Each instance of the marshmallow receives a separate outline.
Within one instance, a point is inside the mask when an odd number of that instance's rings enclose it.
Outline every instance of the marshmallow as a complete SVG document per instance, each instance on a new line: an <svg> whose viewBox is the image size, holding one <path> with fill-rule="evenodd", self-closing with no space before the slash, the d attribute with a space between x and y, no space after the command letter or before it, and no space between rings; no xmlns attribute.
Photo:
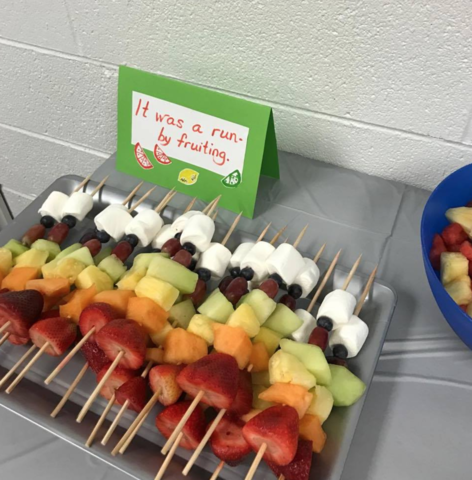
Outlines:
<svg viewBox="0 0 472 480"><path fill-rule="evenodd" d="M182 232L180 240L182 245L188 242L192 243L198 251L203 252L208 249L215 231L215 223L208 215L195 215L189 219Z"/></svg>
<svg viewBox="0 0 472 480"><path fill-rule="evenodd" d="M149 209L141 212L135 217L132 220L126 227L125 232L127 234L133 234L137 236L141 245L145 247L149 245L163 226L164 222L160 215L156 211Z"/></svg>
<svg viewBox="0 0 472 480"><path fill-rule="evenodd" d="M356 304L356 298L350 292L338 289L329 293L324 299L319 308L317 318L318 320L321 316L325 316L331 319L333 323L333 330L338 328L347 323L353 314Z"/></svg>
<svg viewBox="0 0 472 480"><path fill-rule="evenodd" d="M246 242L239 245L234 252L229 262L229 268L240 267L241 263L241 262L246 255L252 248L255 244L254 242Z"/></svg>
<svg viewBox="0 0 472 480"><path fill-rule="evenodd" d="M331 348L337 345L341 344L345 346L348 352L348 358L356 357L361 350L369 334L369 329L365 322L362 321L359 317L352 315L347 323L331 333L329 340L329 345Z"/></svg>
<svg viewBox="0 0 472 480"><path fill-rule="evenodd" d="M288 285L292 284L297 275L305 265L302 255L291 245L286 243L278 246L274 253L267 259L267 268L270 274L276 273L281 276L285 283Z"/></svg>
<svg viewBox="0 0 472 480"><path fill-rule="evenodd" d="M178 217L171 225L174 232L174 235L182 232L190 219L191 218L198 215L203 215L202 211L197 211L191 210L187 212Z"/></svg>
<svg viewBox="0 0 472 480"><path fill-rule="evenodd" d="M302 297L307 297L311 292L317 284L320 277L320 271L317 265L312 259L308 258L304 258L305 265L298 273L293 282L295 284L299 284L302 288Z"/></svg>
<svg viewBox="0 0 472 480"><path fill-rule="evenodd" d="M269 243L264 241L258 242L250 249L241 262L240 267L242 269L248 267L250 267L254 272L253 282L262 282L269 274L266 263L267 260L275 250L275 247Z"/></svg>
<svg viewBox="0 0 472 480"><path fill-rule="evenodd" d="M115 204L107 206L107 207L95 217L95 224L98 230L107 232L115 241L119 241L124 236L126 227L132 220L133 218L129 212L127 207L120 204Z"/></svg>
<svg viewBox="0 0 472 480"><path fill-rule="evenodd" d="M159 231L155 237L152 242L152 247L155 248L161 249L164 244L165 244L168 239L174 238L175 235L172 229L170 224L166 225L164 225Z"/></svg>
<svg viewBox="0 0 472 480"><path fill-rule="evenodd" d="M62 216L70 215L74 217L79 221L83 221L87 214L92 210L93 206L93 199L91 195L83 192L74 192L69 198L63 207Z"/></svg>
<svg viewBox="0 0 472 480"><path fill-rule="evenodd" d="M38 212L42 216L50 216L54 218L57 222L61 222L62 216L63 208L70 197L64 193L57 191L52 191L41 207Z"/></svg>
<svg viewBox="0 0 472 480"><path fill-rule="evenodd" d="M314 316L306 310L302 309L297 309L294 313L298 316L303 323L298 329L291 333L290 337L295 341L302 343L308 343L309 338L312 332L316 326L316 320Z"/></svg>
<svg viewBox="0 0 472 480"><path fill-rule="evenodd" d="M226 247L219 243L211 243L208 249L204 252L201 255L196 268L205 268L211 271L212 277L217 278L223 277L231 257L231 251Z"/></svg>

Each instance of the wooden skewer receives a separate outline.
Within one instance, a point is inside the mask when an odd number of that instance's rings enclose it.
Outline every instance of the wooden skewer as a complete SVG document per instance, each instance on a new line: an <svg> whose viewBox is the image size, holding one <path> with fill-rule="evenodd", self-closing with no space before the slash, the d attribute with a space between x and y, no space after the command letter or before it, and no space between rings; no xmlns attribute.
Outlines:
<svg viewBox="0 0 472 480"><path fill-rule="evenodd" d="M267 448L267 444L263 443L260 447L256 456L245 478L245 480L252 480L253 476L254 476L259 465Z"/></svg>
<svg viewBox="0 0 472 480"><path fill-rule="evenodd" d="M8 321L1 327L0 328L0 333L2 333L10 326L11 322L9 321Z"/></svg>
<svg viewBox="0 0 472 480"><path fill-rule="evenodd" d="M256 243L262 241L265 236L267 233L271 225L271 222L268 223L268 224L263 230L259 236L256 241Z"/></svg>
<svg viewBox="0 0 472 480"><path fill-rule="evenodd" d="M176 440L164 461L155 478L155 480L161 480L167 469L174 455L176 450L180 443L183 437L183 433L179 433Z"/></svg>
<svg viewBox="0 0 472 480"><path fill-rule="evenodd" d="M146 414L140 421L134 430L130 435L121 448L120 448L119 452L122 456L124 454L138 432L140 430L146 419L149 415L150 411L146 413Z"/></svg>
<svg viewBox="0 0 472 480"><path fill-rule="evenodd" d="M356 308L354 312L354 315L358 316L359 315L361 311L365 301L374 281L377 272L378 266L376 266L372 272L369 278L358 302Z"/></svg>
<svg viewBox="0 0 472 480"><path fill-rule="evenodd" d="M307 224L302 230L299 234L294 243L293 242L293 247L296 248L297 248L299 244L303 238L309 226L309 224Z"/></svg>
<svg viewBox="0 0 472 480"><path fill-rule="evenodd" d="M225 463L224 461L220 461L220 462L214 472L210 479L211 480L217 480L218 477L221 471L224 467Z"/></svg>
<svg viewBox="0 0 472 480"><path fill-rule="evenodd" d="M280 237L285 231L287 227L288 226L285 226L277 232L270 242L271 245L274 245Z"/></svg>
<svg viewBox="0 0 472 480"><path fill-rule="evenodd" d="M315 304L323 289L331 275L334 269L342 251L342 249L340 249L334 258L331 263L320 284L307 309L308 312L311 312Z"/></svg>
<svg viewBox="0 0 472 480"><path fill-rule="evenodd" d="M285 478L283 474L281 474L278 478L278 480L285 480Z"/></svg>
<svg viewBox="0 0 472 480"><path fill-rule="evenodd" d="M219 197L217 197L211 201L202 211L202 213L207 214L209 210L213 204L217 199Z"/></svg>
<svg viewBox="0 0 472 480"><path fill-rule="evenodd" d="M90 180L92 175L90 174L75 188L73 192L75 193L82 189L89 181Z"/></svg>
<svg viewBox="0 0 472 480"><path fill-rule="evenodd" d="M107 416L114 404L116 399L116 395L117 394L113 393L106 407L102 413L102 414L96 424L85 444L89 449L91 447L96 436Z"/></svg>
<svg viewBox="0 0 472 480"><path fill-rule="evenodd" d="M31 355L36 348L37 347L33 344L26 352L12 367L5 375L0 382L0 388L2 387L15 372L18 367Z"/></svg>
<svg viewBox="0 0 472 480"><path fill-rule="evenodd" d="M219 210L216 210L212 217L213 221L216 221L217 215L218 217Z"/></svg>
<svg viewBox="0 0 472 480"><path fill-rule="evenodd" d="M93 197L103 186L108 179L109 177L109 175L107 175L95 188L91 193L90 195Z"/></svg>
<svg viewBox="0 0 472 480"><path fill-rule="evenodd" d="M95 327L92 328L75 346L51 373L44 382L48 386L54 379L70 361L75 355L95 332Z"/></svg>
<svg viewBox="0 0 472 480"><path fill-rule="evenodd" d="M168 204L176 194L175 190L173 187L166 195L161 201L155 208L154 210L158 213L160 213Z"/></svg>
<svg viewBox="0 0 472 480"><path fill-rule="evenodd" d="M346 290L356 271L360 263L362 258L362 254L361 254L356 261L351 269L348 276L345 281L344 286L343 284L342 290Z"/></svg>
<svg viewBox="0 0 472 480"><path fill-rule="evenodd" d="M243 212L241 212L236 218L233 222L228 231L223 239L221 243L223 246L226 245L227 241L228 241L231 235L234 231L240 220Z"/></svg>
<svg viewBox="0 0 472 480"><path fill-rule="evenodd" d="M6 341L9 337L10 336L10 332L7 332L0 340L0 346L2 346Z"/></svg>
<svg viewBox="0 0 472 480"><path fill-rule="evenodd" d="M158 187L156 185L149 190L132 206L128 210L129 213L131 213L148 198L150 194Z"/></svg>
<svg viewBox="0 0 472 480"><path fill-rule="evenodd" d="M213 203L207 213L207 216L211 216L214 210L217 206L222 196L223 195L219 195L213 202Z"/></svg>
<svg viewBox="0 0 472 480"><path fill-rule="evenodd" d="M144 183L144 181L141 181L130 193L122 202L122 205L127 205Z"/></svg>
<svg viewBox="0 0 472 480"><path fill-rule="evenodd" d="M194 197L187 206L183 213L185 214L186 213L192 209L197 199L197 197Z"/></svg>
<svg viewBox="0 0 472 480"><path fill-rule="evenodd" d="M96 387L87 401L76 419L77 423L81 423L88 411L98 395L100 391L106 382L112 374L118 365L125 353L124 351L120 351L115 359L110 366L108 370L104 376Z"/></svg>
<svg viewBox="0 0 472 480"><path fill-rule="evenodd" d="M23 369L20 373L10 385L6 390L6 394L10 394L21 381L28 372L39 359L43 354L49 346L49 342L46 342L39 350L26 366Z"/></svg>
<svg viewBox="0 0 472 480"><path fill-rule="evenodd" d="M325 249L326 245L326 243L322 245L322 246L317 253L313 259L314 262L317 263L319 259L320 259L322 254Z"/></svg>
<svg viewBox="0 0 472 480"><path fill-rule="evenodd" d="M75 389L80 382L87 371L89 366L87 362L86 362L66 392L61 400L53 411L50 416L54 419L59 413L65 404L68 400Z"/></svg>

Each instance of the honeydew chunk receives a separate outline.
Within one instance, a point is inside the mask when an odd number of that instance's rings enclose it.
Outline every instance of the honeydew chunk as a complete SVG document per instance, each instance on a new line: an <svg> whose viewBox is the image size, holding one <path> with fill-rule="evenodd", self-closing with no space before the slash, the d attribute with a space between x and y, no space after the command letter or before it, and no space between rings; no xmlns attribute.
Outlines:
<svg viewBox="0 0 472 480"><path fill-rule="evenodd" d="M205 301L198 309L198 312L202 314L207 316L216 322L221 323L226 323L229 317L234 311L233 305L231 303L221 292L222 291L217 290L209 297Z"/></svg>
<svg viewBox="0 0 472 480"><path fill-rule="evenodd" d="M109 247L103 247L98 254L94 256L94 262L97 266L107 257L111 255L113 250L111 246L107 246Z"/></svg>
<svg viewBox="0 0 472 480"><path fill-rule="evenodd" d="M328 388L320 385L318 385L313 389L309 391L314 395L312 401L306 413L310 415L314 415L318 417L322 425L329 416L332 410L334 402L333 396Z"/></svg>
<svg viewBox="0 0 472 480"><path fill-rule="evenodd" d="M441 281L444 286L459 277L468 275L469 260L465 256L458 252L445 252L441 254L440 265L440 271Z"/></svg>
<svg viewBox="0 0 472 480"><path fill-rule="evenodd" d="M327 387L333 396L333 404L337 407L347 407L352 405L360 399L366 390L366 386L363 381L356 376L348 369L342 366L330 364L329 366L331 373L331 382Z"/></svg>
<svg viewBox="0 0 472 480"><path fill-rule="evenodd" d="M172 325L176 322L182 328L187 329L192 318L196 313L194 305L191 299L188 299L181 302L177 303L173 305L169 312L169 319Z"/></svg>
<svg viewBox="0 0 472 480"><path fill-rule="evenodd" d="M151 261L146 275L152 277L159 279L172 285L182 293L185 294L190 294L194 292L198 279L198 275L194 272L191 271L179 263L161 256L157 256Z"/></svg>
<svg viewBox="0 0 472 480"><path fill-rule="evenodd" d="M66 259L75 259L84 264L87 266L90 266L95 265L94 260L91 254L89 249L86 247L82 247L70 253L61 259L60 258L59 264Z"/></svg>
<svg viewBox="0 0 472 480"><path fill-rule="evenodd" d="M277 305L275 301L268 296L265 292L259 289L254 289L249 293L243 296L238 303L238 307L242 304L247 304L251 306L255 313L261 326L263 325L270 316L275 310Z"/></svg>
<svg viewBox="0 0 472 480"><path fill-rule="evenodd" d="M110 255L101 261L98 268L107 274L111 279L113 283L117 282L120 278L126 271L126 267L120 259L114 255Z"/></svg>
<svg viewBox="0 0 472 480"><path fill-rule="evenodd" d="M66 248L59 253L58 254L55 258L55 260L59 260L80 249L83 248L83 245L79 243L75 243Z"/></svg>
<svg viewBox="0 0 472 480"><path fill-rule="evenodd" d="M282 338L282 335L264 326L260 328L260 329L258 334L252 339L254 343L263 342L270 356L273 355L279 346L279 343Z"/></svg>
<svg viewBox="0 0 472 480"><path fill-rule="evenodd" d="M297 315L290 309L286 305L279 303L273 313L264 324L264 328L265 327L280 333L283 337L287 337L300 327L303 323Z"/></svg>
<svg viewBox="0 0 472 480"><path fill-rule="evenodd" d="M59 255L61 251L59 245L55 242L43 239L37 239L31 246L32 249L42 250L48 252L48 256L47 261L51 261Z"/></svg>
<svg viewBox="0 0 472 480"><path fill-rule="evenodd" d="M252 384L255 385L261 385L267 387L271 386L270 379L270 375L268 371L265 372L251 373L252 380Z"/></svg>
<svg viewBox="0 0 472 480"><path fill-rule="evenodd" d="M12 253L12 257L14 258L29 250L29 248L24 245L17 240L15 239L11 239L2 247L8 250Z"/></svg>
<svg viewBox="0 0 472 480"><path fill-rule="evenodd" d="M253 400L252 405L253 409L262 410L264 410L275 405L274 403L263 400L259 398L259 395L266 391L268 387L261 385L253 385Z"/></svg>

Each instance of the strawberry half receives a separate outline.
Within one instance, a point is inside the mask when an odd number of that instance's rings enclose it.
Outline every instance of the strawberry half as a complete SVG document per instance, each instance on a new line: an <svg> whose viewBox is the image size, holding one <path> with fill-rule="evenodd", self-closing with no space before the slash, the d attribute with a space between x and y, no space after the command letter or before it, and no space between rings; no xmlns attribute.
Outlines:
<svg viewBox="0 0 472 480"><path fill-rule="evenodd" d="M81 351L85 358L89 366L94 373L98 374L102 369L105 365L109 365L109 359L96 343L97 342L88 341L83 344Z"/></svg>
<svg viewBox="0 0 472 480"><path fill-rule="evenodd" d="M232 414L226 414L219 423L211 437L209 442L212 450L216 457L232 466L236 466L247 455L251 452L251 447L242 435L242 429L245 423L236 416Z"/></svg>
<svg viewBox="0 0 472 480"><path fill-rule="evenodd" d="M77 328L76 324L64 318L57 317L38 321L29 329L29 334L32 341L39 349L48 342L49 345L44 352L52 356L61 356L74 342L77 335Z"/></svg>
<svg viewBox="0 0 472 480"><path fill-rule="evenodd" d="M299 419L297 411L293 407L285 406L275 406L267 408L247 422L242 431L244 437L256 453L264 442L267 448L263 458L267 461L271 462L277 465L288 465L294 458L297 450L299 431Z"/></svg>
<svg viewBox="0 0 472 480"><path fill-rule="evenodd" d="M247 413L251 410L252 406L253 399L252 378L250 373L245 370L239 370L238 386L237 393L234 401L228 411L232 412L239 416L243 415Z"/></svg>
<svg viewBox="0 0 472 480"><path fill-rule="evenodd" d="M8 341L12 344L17 346L26 345L30 340L30 338L28 337L20 337L16 335L10 334L9 338L8 336Z"/></svg>
<svg viewBox="0 0 472 480"><path fill-rule="evenodd" d="M116 391L116 399L119 404L122 405L127 401L129 401L128 408L129 409L139 413L143 409L146 404L146 393L147 387L146 380L140 376L138 376L129 380L118 388Z"/></svg>
<svg viewBox="0 0 472 480"><path fill-rule="evenodd" d="M154 393L159 392L158 400L162 405L167 406L171 405L177 402L182 393L182 390L176 380L177 377L184 367L175 365L157 365L150 370L149 375L149 382L151 389Z"/></svg>
<svg viewBox="0 0 472 480"><path fill-rule="evenodd" d="M206 423L203 410L199 405L190 416L182 430L183 436L179 446L186 449L195 449L199 444L205 434L206 428ZM190 401L183 401L167 407L156 416L156 426L165 438L169 438L188 409L191 403Z"/></svg>
<svg viewBox="0 0 472 480"><path fill-rule="evenodd" d="M9 321L10 325L6 331L19 337L25 338L29 338L28 332L31 327L39 318L43 309L44 301L41 293L35 290L23 290L25 291L11 292L0 295L0 327Z"/></svg>
<svg viewBox="0 0 472 480"><path fill-rule="evenodd" d="M119 318L116 312L108 303L96 302L98 303L93 303L87 306L82 312L79 319L79 327L82 335L85 336L91 329L95 327L95 333L88 339L95 342L95 334L104 326L113 320Z"/></svg>
<svg viewBox="0 0 472 480"><path fill-rule="evenodd" d="M118 366L113 372L100 391L101 396L108 400L112 397L121 386L136 376L136 372L122 367ZM111 364L107 363L100 371L97 375L97 383L99 383L107 372Z"/></svg>
<svg viewBox="0 0 472 480"><path fill-rule="evenodd" d="M293 460L287 466L280 466L270 462L266 462L277 477L284 476L286 480L309 480L313 454L312 449L312 442L307 440L299 439L297 451Z"/></svg>
<svg viewBox="0 0 472 480"><path fill-rule="evenodd" d="M234 380L239 377L239 370L237 362L232 356L222 353L215 353L206 356L184 368L177 377L177 382L183 390L192 397L196 397L200 391L204 392L201 402L218 409L229 409L234 401L238 388L238 383Z"/></svg>
<svg viewBox="0 0 472 480"><path fill-rule="evenodd" d="M110 322L102 328L95 336L96 341L99 347L104 351L108 358L112 361L116 358L122 350L124 354L119 364L123 367L134 370L140 368L144 363L146 352L146 338L138 324L134 320L118 319Z"/></svg>

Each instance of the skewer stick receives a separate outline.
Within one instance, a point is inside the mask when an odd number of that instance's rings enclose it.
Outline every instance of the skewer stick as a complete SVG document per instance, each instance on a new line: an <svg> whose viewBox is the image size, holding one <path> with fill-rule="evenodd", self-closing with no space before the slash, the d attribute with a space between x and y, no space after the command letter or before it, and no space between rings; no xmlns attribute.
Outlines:
<svg viewBox="0 0 472 480"><path fill-rule="evenodd" d="M119 452L122 456L124 454L138 432L140 430L146 419L149 416L150 412L149 410L140 421L134 430L125 442L123 446L120 448Z"/></svg>
<svg viewBox="0 0 472 480"><path fill-rule="evenodd" d="M207 214L209 210L218 197L217 197L214 199L207 205L206 206L202 211L203 214Z"/></svg>
<svg viewBox="0 0 472 480"><path fill-rule="evenodd" d="M365 301L374 281L378 267L377 265L372 272L369 278L358 302L356 308L354 312L354 315L358 316L360 313ZM0 385L1 387L1 382Z"/></svg>
<svg viewBox="0 0 472 480"><path fill-rule="evenodd" d="M8 321L1 327L0 328L0 333L2 333L10 326L11 322L9 321Z"/></svg>
<svg viewBox="0 0 472 480"><path fill-rule="evenodd" d="M250 469L247 474L245 478L245 480L252 480L253 476L254 476L259 465L267 448L267 444L263 443L259 449L257 454L252 464Z"/></svg>
<svg viewBox="0 0 472 480"><path fill-rule="evenodd" d="M271 225L271 222L268 223L268 224L263 230L259 236L256 241L256 243L262 241L265 236Z"/></svg>
<svg viewBox="0 0 472 480"><path fill-rule="evenodd" d="M91 178L92 175L90 174L81 182L79 184L73 191L75 193L79 191L88 183Z"/></svg>
<svg viewBox="0 0 472 480"><path fill-rule="evenodd" d="M59 364L51 373L44 382L48 386L54 379L70 361L86 342L93 334L96 331L94 326L75 346Z"/></svg>
<svg viewBox="0 0 472 480"><path fill-rule="evenodd" d="M87 440L85 444L85 446L89 448L91 447L96 436L107 416L114 404L116 399L116 397L115 392L111 397L107 405Z"/></svg>
<svg viewBox="0 0 472 480"><path fill-rule="evenodd" d="M223 195L219 195L214 201L207 213L207 216L211 216L214 210L217 206L222 196Z"/></svg>
<svg viewBox="0 0 472 480"><path fill-rule="evenodd" d="M95 188L91 193L90 195L93 197L103 186L108 179L109 177L109 175L107 175Z"/></svg>
<svg viewBox="0 0 472 480"><path fill-rule="evenodd" d="M10 394L21 381L28 372L39 359L45 351L49 346L49 342L46 342L39 350L36 354L24 368L6 390L6 394Z"/></svg>
<svg viewBox="0 0 472 480"><path fill-rule="evenodd" d="M150 194L154 191L157 186L154 186L143 195L132 207L128 209L128 212L131 213L148 198Z"/></svg>
<svg viewBox="0 0 472 480"><path fill-rule="evenodd" d="M356 261L351 269L348 276L345 281L344 286L343 284L342 290L346 290L356 271L360 263L362 258L362 254L361 254Z"/></svg>
<svg viewBox="0 0 472 480"><path fill-rule="evenodd" d="M220 422L226 412L226 408L219 411L219 412L208 429L205 435L193 453L182 472L185 477L189 472L192 467L200 454L208 442L211 436Z"/></svg>
<svg viewBox="0 0 472 480"><path fill-rule="evenodd" d="M299 234L294 243L293 242L293 247L296 248L297 248L299 244L303 238L309 226L309 224L307 224L302 230Z"/></svg>
<svg viewBox="0 0 472 480"><path fill-rule="evenodd" d="M154 210L158 213L160 213L176 194L175 189L173 188L167 193L161 201L155 208Z"/></svg>
<svg viewBox="0 0 472 480"><path fill-rule="evenodd" d="M56 417L62 409L65 404L68 400L75 389L80 382L87 371L89 366L87 361L86 362L66 392L61 400L53 411L50 416L55 419Z"/></svg>
<svg viewBox="0 0 472 480"><path fill-rule="evenodd" d="M307 309L308 312L311 312L315 304L323 289L331 275L334 269L342 251L342 249L340 249L334 258L331 263L320 284Z"/></svg>
<svg viewBox="0 0 472 480"><path fill-rule="evenodd" d="M123 207L124 206L127 205L144 183L144 181L141 181L130 193L122 202Z"/></svg>
<svg viewBox="0 0 472 480"><path fill-rule="evenodd" d="M2 346L9 337L10 336L10 332L7 332L0 340L0 346Z"/></svg>
<svg viewBox="0 0 472 480"><path fill-rule="evenodd" d="M0 389L14 373L19 366L29 357L36 348L37 347L33 344L27 351L12 367L5 375L0 382Z"/></svg>
<svg viewBox="0 0 472 480"><path fill-rule="evenodd" d="M322 245L322 246L317 253L313 259L314 262L317 263L326 247L326 243Z"/></svg>
<svg viewBox="0 0 472 480"><path fill-rule="evenodd" d="M281 474L278 478L278 480L285 480L285 478L283 474Z"/></svg>
<svg viewBox="0 0 472 480"><path fill-rule="evenodd" d="M165 473L174 455L176 450L180 443L183 437L183 433L179 433L179 434L169 453L165 459L155 478L155 480L161 480Z"/></svg>
<svg viewBox="0 0 472 480"><path fill-rule="evenodd" d="M270 242L271 245L274 245L280 237L285 231L287 227L288 226L285 226L277 232Z"/></svg>
<svg viewBox="0 0 472 480"><path fill-rule="evenodd" d="M193 207L197 199L197 197L194 197L187 206L183 213L184 214L189 212Z"/></svg>
<svg viewBox="0 0 472 480"><path fill-rule="evenodd" d="M210 479L211 480L217 480L218 477L221 471L224 467L225 463L224 461L220 461L220 462L214 472Z"/></svg>
<svg viewBox="0 0 472 480"><path fill-rule="evenodd" d="M204 395L204 391L200 391L194 399L187 411L181 419L174 431L167 441L163 448L162 447L161 453L165 455L169 450L171 446L175 441L190 416L196 408Z"/></svg>
<svg viewBox="0 0 472 480"><path fill-rule="evenodd" d="M223 246L226 245L226 244L230 237L233 232L238 224L242 216L242 212L243 213L242 211L236 218L233 222L231 226L223 239L221 243Z"/></svg>
<svg viewBox="0 0 472 480"><path fill-rule="evenodd" d="M106 382L112 374L118 365L125 353L124 351L120 351L116 358L110 366L107 372L96 387L87 401L76 419L77 423L81 423L88 411L98 395L100 391Z"/></svg>
<svg viewBox="0 0 472 480"><path fill-rule="evenodd" d="M213 221L216 221L217 215L218 217L219 210L216 210L212 217Z"/></svg>

